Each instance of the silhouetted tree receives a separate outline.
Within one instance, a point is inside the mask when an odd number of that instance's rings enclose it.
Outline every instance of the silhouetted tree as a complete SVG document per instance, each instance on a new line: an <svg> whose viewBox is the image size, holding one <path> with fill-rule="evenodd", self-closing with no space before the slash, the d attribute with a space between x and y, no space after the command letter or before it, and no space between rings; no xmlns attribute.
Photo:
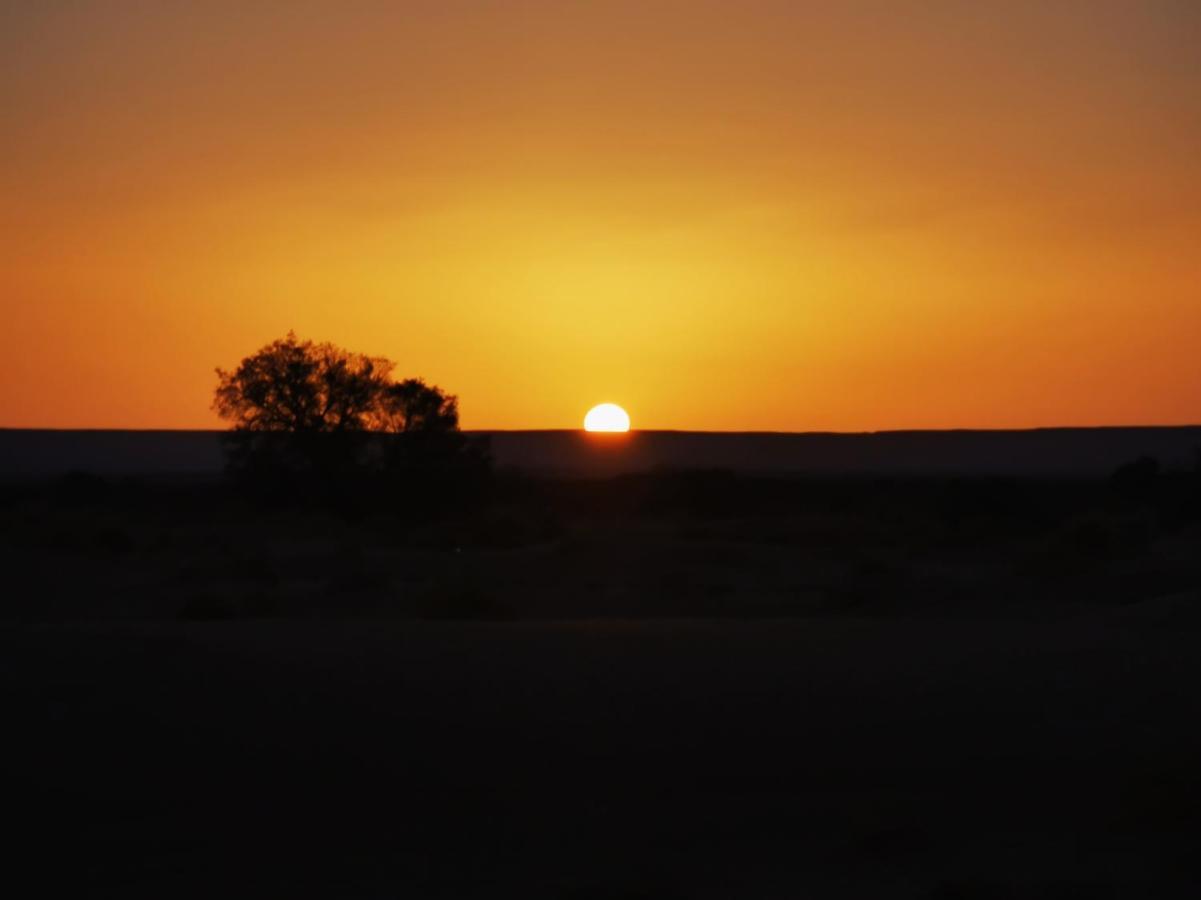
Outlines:
<svg viewBox="0 0 1201 900"><path fill-rule="evenodd" d="M350 352L329 343L302 342L292 332L244 359L234 371L219 370L213 406L218 415L234 426L225 442L231 471L277 488L281 480L291 485L300 476L318 476L325 485L344 489L348 479L370 475L408 478L419 468L426 487L444 489L450 482L485 470L488 456L478 442L468 441L458 429L457 398L419 379L392 380L394 365L390 360Z"/></svg>
<svg viewBox="0 0 1201 900"><path fill-rule="evenodd" d="M1118 466L1111 476L1111 483L1120 491L1127 493L1145 493L1156 483L1160 476L1161 468L1159 461L1151 456L1142 456L1137 459Z"/></svg>
<svg viewBox="0 0 1201 900"><path fill-rule="evenodd" d="M213 405L219 416L232 422L236 430L258 432L327 433L382 429L387 412L386 396L394 386L389 377L394 365L390 361L348 352L328 343L300 342L291 331L284 339L277 340L242 361L234 371L217 370L219 381Z"/></svg>
<svg viewBox="0 0 1201 900"><path fill-rule="evenodd" d="M401 382L387 386L383 398L383 409L385 430L400 433L436 433L453 431L458 425L457 398L445 394L436 387L429 386L419 379L407 379Z"/></svg>

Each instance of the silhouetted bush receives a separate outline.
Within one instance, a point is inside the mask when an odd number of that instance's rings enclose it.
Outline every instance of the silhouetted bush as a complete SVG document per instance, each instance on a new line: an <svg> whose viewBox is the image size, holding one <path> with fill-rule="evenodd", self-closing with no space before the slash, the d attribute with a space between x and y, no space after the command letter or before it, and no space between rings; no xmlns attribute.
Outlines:
<svg viewBox="0 0 1201 900"><path fill-rule="evenodd" d="M103 477L92 473L81 471L71 471L56 480L53 485L53 496L57 501L70 505L87 505L100 502L110 497L110 485Z"/></svg>
<svg viewBox="0 0 1201 900"><path fill-rule="evenodd" d="M508 611L497 601L492 593L482 588L477 579L465 573L445 573L443 577L434 582L418 603L417 613L421 618L437 620L503 620L511 617Z"/></svg>
<svg viewBox="0 0 1201 900"><path fill-rule="evenodd" d="M1152 457L1142 456L1135 460L1121 465L1115 470L1111 477L1111 482L1115 488L1124 493L1144 493L1154 486L1160 475L1161 467L1159 461Z"/></svg>
<svg viewBox="0 0 1201 900"><path fill-rule="evenodd" d="M207 590L194 592L187 596L178 613L180 619L198 621L221 621L226 620L269 617L278 614L276 599L270 592L264 590L237 592Z"/></svg>
<svg viewBox="0 0 1201 900"><path fill-rule="evenodd" d="M1070 564L1091 561L1104 561L1133 558L1148 552L1154 539L1154 524L1146 515L1120 515L1092 512L1072 517L1052 536L1046 548L1050 559Z"/></svg>

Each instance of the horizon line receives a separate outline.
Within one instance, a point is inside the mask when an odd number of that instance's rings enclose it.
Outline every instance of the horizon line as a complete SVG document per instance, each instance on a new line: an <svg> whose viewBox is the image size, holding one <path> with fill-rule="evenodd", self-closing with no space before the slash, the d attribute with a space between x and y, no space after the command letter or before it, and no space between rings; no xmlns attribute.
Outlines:
<svg viewBox="0 0 1201 900"><path fill-rule="evenodd" d="M789 436L820 435L827 436L838 435L853 436L924 433L1014 433L1052 431L1155 430L1176 430L1201 429L1201 422L1180 424L1046 425L1009 427L919 427L858 430L815 429L809 430L755 429L729 429L633 428L626 432L587 432L582 427L508 428L465 428L459 430L468 434L547 434L552 433L601 434L607 437L637 434L741 435L782 435ZM227 428L114 427L96 426L74 427L52 426L0 426L0 432L111 433L221 434L234 430Z"/></svg>

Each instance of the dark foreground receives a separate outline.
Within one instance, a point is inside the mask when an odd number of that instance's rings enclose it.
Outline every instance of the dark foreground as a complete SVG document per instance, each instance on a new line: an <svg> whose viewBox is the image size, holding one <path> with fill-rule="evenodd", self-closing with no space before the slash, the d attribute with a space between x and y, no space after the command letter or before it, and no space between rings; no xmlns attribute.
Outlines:
<svg viewBox="0 0 1201 900"><path fill-rule="evenodd" d="M86 897L1041 898L1194 897L1201 886L1201 604L1194 476L1135 471L1112 483L747 483L720 477L506 487L486 511L440 521L258 510L215 490L140 491L80 480L5 497L2 548L11 586L0 638L0 697L4 710L11 881L27 866L46 895L67 884Z"/></svg>
<svg viewBox="0 0 1201 900"><path fill-rule="evenodd" d="M475 624L262 623L21 628L3 633L4 697L18 798L7 814L47 857L47 887L64 877L92 896L533 897L1190 897L1201 885L1196 849L1201 821L1200 631L1103 615L1085 624L895 622Z"/></svg>

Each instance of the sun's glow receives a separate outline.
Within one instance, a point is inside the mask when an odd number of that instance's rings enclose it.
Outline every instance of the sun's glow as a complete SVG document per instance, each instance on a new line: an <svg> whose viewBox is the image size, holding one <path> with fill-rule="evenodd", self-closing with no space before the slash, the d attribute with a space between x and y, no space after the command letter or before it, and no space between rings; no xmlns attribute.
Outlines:
<svg viewBox="0 0 1201 900"><path fill-rule="evenodd" d="M584 421L584 429L589 432L628 432L630 428L630 420L628 415L621 407L611 403L603 403L592 408L586 415Z"/></svg>

